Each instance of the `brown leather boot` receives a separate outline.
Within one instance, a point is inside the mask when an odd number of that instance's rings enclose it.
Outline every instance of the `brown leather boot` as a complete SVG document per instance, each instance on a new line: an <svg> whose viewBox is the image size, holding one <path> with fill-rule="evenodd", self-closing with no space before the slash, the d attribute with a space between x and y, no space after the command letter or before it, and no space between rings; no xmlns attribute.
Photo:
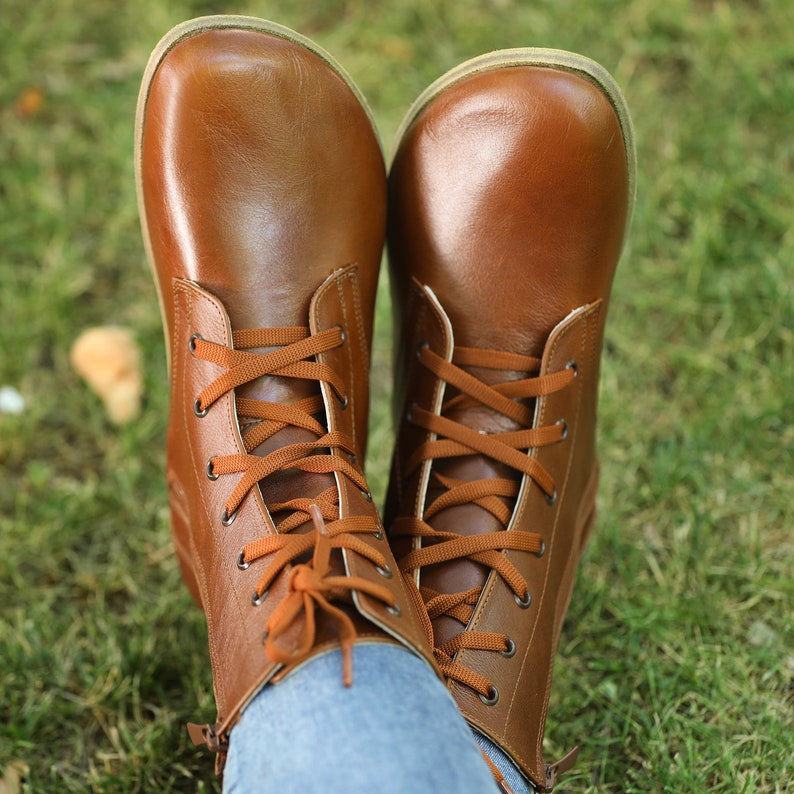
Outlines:
<svg viewBox="0 0 794 794"><path fill-rule="evenodd" d="M598 64L572 54L542 49L497 52L468 62L437 81L415 103L401 129L390 174L389 256L398 334L396 407L398 435L385 520L401 569L415 577L432 620L436 659L460 708L472 728L502 747L537 790L550 790L557 774L572 763L571 755L558 764L545 763L542 746L554 655L579 559L594 521L598 471L594 444L599 361L608 299L633 200L635 164L631 127L626 106L612 78Z"/></svg>
<svg viewBox="0 0 794 794"><path fill-rule="evenodd" d="M293 32L258 20L240 17L205 17L177 27L156 47L145 74L138 106L136 164L143 231L163 310L172 391L168 435L167 477L174 539L186 582L206 613L218 722L192 734L218 751L221 768L228 732L257 690L312 655L342 645L345 683L352 682L351 645L359 640L402 643L433 663L415 587L399 576L362 471L367 433L369 359L375 291L385 228L386 183L384 162L372 121L351 81L325 52Z"/></svg>

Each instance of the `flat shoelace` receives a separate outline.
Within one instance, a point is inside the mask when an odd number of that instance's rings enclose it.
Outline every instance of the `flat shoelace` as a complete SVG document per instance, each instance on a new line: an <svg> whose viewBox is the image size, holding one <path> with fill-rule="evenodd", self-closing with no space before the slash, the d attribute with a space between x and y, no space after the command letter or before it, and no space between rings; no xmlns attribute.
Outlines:
<svg viewBox="0 0 794 794"><path fill-rule="evenodd" d="M252 600L255 606L262 603L275 579L288 568L288 593L271 614L266 627L265 649L272 662L296 664L309 655L315 639L317 608L326 614L338 628L344 659L344 684L352 684L352 645L356 635L352 619L332 601L350 601L354 590L363 592L394 608L394 596L388 588L359 577L331 574L331 550L345 549L365 557L382 571L388 567L386 558L357 535L371 535L377 531L371 518L363 516L339 517L339 493L333 485L311 499L300 497L283 502L266 504L271 515L286 514L277 524L277 534L264 536L245 545L239 553L238 567L243 570L259 559L274 555L258 581ZM222 520L225 525L231 524L248 493L260 482L276 472L292 469L321 474L340 474L368 495L366 480L344 456L329 454L333 449L354 456L354 442L344 433L328 430L315 416L323 412L323 398L317 394L286 405L238 396L236 405L245 453L215 456L207 463L207 473L212 479L233 473L242 475L226 502ZM337 326L313 335L307 327L234 330L232 348L193 335L190 346L194 357L217 364L225 370L199 393L194 405L197 416L205 415L215 401L233 389L267 375L326 382L344 407L347 403L344 384L332 367L311 359L343 344L344 332ZM290 426L312 432L317 440L284 445L263 456L252 452L276 433ZM299 617L304 616L296 649L287 651L277 644ZM311 519L314 528L305 534L289 534ZM253 353L249 348L275 348L268 353ZM312 553L310 562L295 562Z"/></svg>
<svg viewBox="0 0 794 794"><path fill-rule="evenodd" d="M577 376L574 365L558 372L491 385L486 384L461 367L536 373L542 363L536 358L499 351L458 347L450 363L424 346L418 351L421 364L460 393L444 404L439 415L416 406L411 408L408 421L437 437L418 446L406 464L405 476L409 476L426 461L482 455L529 476L542 490L551 504L557 499L554 480L536 458L527 455L529 449L557 443L567 435L565 423L501 433L484 434L446 417L451 410L483 405L525 427L534 423L534 410L518 400L529 400L561 390ZM402 517L395 520L391 535L421 539L422 547L408 553L399 563L402 573L428 566L467 558L497 573L512 591L520 604L528 603L529 584L502 551L518 550L541 555L545 547L540 534L507 528L513 511L510 505L518 495L519 483L511 479L496 477L472 481L463 481L432 471L433 482L443 491L424 511L422 517ZM433 649L442 674L478 692L486 701L493 696L493 685L488 679L454 660L456 653L464 648L506 653L516 650L507 634L466 630L483 589L481 585L460 593L440 593L423 585L420 590L431 620L446 616L456 619L464 628L450 640ZM492 515L503 526L502 530L467 536L435 530L429 522L445 508L473 503Z"/></svg>

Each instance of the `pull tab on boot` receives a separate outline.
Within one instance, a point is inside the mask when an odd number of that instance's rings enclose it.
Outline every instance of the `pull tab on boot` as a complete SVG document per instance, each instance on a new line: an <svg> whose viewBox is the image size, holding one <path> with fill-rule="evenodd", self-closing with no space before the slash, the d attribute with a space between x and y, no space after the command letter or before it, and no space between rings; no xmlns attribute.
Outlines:
<svg viewBox="0 0 794 794"><path fill-rule="evenodd" d="M546 785L544 791L549 792L552 790L558 777L571 769L575 765L579 752L579 746L572 748L563 758L554 763L546 766Z"/></svg>
<svg viewBox="0 0 794 794"><path fill-rule="evenodd" d="M200 725L188 722L187 726L188 732L193 744L197 746L206 745L211 752L225 752L228 747L228 737L224 734L217 733L218 724L208 724Z"/></svg>
<svg viewBox="0 0 794 794"><path fill-rule="evenodd" d="M200 725L188 722L187 727L189 735L193 744L197 746L206 745L210 752L216 753L215 766L215 772L220 778L222 775L228 750L228 733L218 732L219 723Z"/></svg>

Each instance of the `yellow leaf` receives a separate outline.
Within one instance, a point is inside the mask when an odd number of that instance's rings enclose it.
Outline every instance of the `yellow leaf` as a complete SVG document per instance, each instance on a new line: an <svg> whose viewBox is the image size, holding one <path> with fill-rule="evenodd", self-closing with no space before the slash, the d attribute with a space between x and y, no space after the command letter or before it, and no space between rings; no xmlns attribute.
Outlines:
<svg viewBox="0 0 794 794"><path fill-rule="evenodd" d="M130 421L139 415L142 392L142 380L139 350L129 329L115 326L103 326L89 329L83 332L73 344L70 354L71 363L78 374L82 376L89 386L102 400L112 422L119 424Z"/></svg>
<svg viewBox="0 0 794 794"><path fill-rule="evenodd" d="M38 114L44 103L45 96L44 92L41 88L33 86L25 89L19 96L16 103L16 110L19 115L24 118L30 118Z"/></svg>
<svg viewBox="0 0 794 794"><path fill-rule="evenodd" d="M2 772L2 778L0 778L0 794L19 794L22 790L22 783L25 779L29 771L28 765L21 761L12 761Z"/></svg>

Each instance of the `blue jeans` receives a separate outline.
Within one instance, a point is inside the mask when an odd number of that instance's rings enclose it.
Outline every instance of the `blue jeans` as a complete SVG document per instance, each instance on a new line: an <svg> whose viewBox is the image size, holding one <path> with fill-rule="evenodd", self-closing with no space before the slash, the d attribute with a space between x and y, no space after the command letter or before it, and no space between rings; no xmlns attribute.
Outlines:
<svg viewBox="0 0 794 794"><path fill-rule="evenodd" d="M360 644L354 647L354 681L351 688L342 686L341 655L337 650L313 658L278 684L266 686L247 707L231 734L228 758L224 776L224 794L438 794L443 791L458 794L495 794L497 787L473 737L447 690L425 663L406 650L394 645ZM510 762L487 740L477 737L517 794L532 793Z"/></svg>

